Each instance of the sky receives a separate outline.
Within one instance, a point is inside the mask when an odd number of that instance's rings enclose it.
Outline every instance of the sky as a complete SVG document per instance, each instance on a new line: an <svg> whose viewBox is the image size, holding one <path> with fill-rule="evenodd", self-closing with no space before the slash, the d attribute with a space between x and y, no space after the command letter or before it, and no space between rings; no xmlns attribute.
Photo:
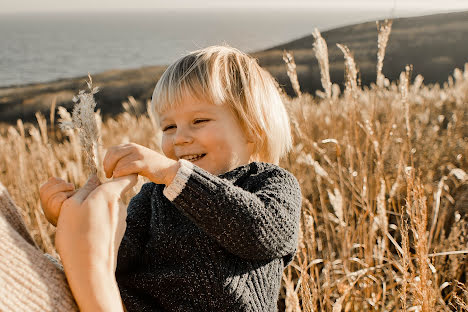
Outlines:
<svg viewBox="0 0 468 312"><path fill-rule="evenodd" d="M410 11L429 12L457 11L468 10L468 0L129 0L28 0L0 0L0 13L31 12L79 11L105 11L127 9L190 8L196 7L205 8L282 8L351 9L370 10Z"/></svg>

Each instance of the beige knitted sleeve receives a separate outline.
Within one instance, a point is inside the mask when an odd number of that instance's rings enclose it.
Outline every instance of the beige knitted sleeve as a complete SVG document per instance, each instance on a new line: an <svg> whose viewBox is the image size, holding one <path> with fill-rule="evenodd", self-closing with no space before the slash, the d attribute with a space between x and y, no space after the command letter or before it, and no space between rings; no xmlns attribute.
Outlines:
<svg viewBox="0 0 468 312"><path fill-rule="evenodd" d="M0 311L79 311L68 286L65 275L52 261L37 248L26 228L17 207L12 200L5 187L0 182Z"/></svg>

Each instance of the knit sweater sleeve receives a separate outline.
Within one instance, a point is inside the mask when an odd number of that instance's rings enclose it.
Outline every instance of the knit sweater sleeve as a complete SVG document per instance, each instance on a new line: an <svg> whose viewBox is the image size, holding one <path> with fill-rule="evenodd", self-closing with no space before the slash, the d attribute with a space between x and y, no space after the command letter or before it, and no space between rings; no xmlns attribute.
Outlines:
<svg viewBox="0 0 468 312"><path fill-rule="evenodd" d="M138 267L142 252L148 238L148 232L151 213L151 197L154 187L154 183L145 183L139 193L130 200L127 210L126 226L126 230L119 248L116 273L123 272L130 270L133 267Z"/></svg>
<svg viewBox="0 0 468 312"><path fill-rule="evenodd" d="M295 177L287 171L279 167L271 165L263 166L256 165L259 171L248 177L249 181L244 188L237 186L225 179L215 176L188 162L183 162L173 183L178 191L171 190L170 184L164 193L175 205L178 209L188 217L200 228L230 252L242 258L260 260L291 256L297 248L298 228L300 215L301 197L300 187Z"/></svg>

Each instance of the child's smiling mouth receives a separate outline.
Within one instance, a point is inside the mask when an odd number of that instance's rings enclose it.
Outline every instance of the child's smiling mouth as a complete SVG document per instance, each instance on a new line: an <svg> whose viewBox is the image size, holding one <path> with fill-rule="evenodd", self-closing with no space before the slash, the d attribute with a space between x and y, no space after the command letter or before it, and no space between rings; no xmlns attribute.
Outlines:
<svg viewBox="0 0 468 312"><path fill-rule="evenodd" d="M207 154L204 153L202 154L198 154L186 155L179 157L182 159L189 160L187 161L193 162L198 160L202 158Z"/></svg>

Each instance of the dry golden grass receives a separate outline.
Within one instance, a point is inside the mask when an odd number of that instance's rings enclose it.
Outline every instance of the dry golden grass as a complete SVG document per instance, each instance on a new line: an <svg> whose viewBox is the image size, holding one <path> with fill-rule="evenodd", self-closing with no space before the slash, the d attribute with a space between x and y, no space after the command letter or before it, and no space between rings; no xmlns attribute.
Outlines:
<svg viewBox="0 0 468 312"><path fill-rule="evenodd" d="M468 128L468 63L463 70L456 69L445 85L423 85L420 75L410 84L411 68L403 71L400 81L385 84L381 75L377 84L362 88L356 78L352 52L342 45L348 66L348 90L342 94L329 80L326 73L322 73L325 92L315 97L307 93L295 98L284 97L292 121L296 147L280 165L294 173L302 185L303 203L299 249L293 264L285 270L280 305L286 311L437 311L466 310L468 306L467 276L468 220L466 201L467 183ZM38 187L51 175L61 177L81 186L87 178L76 132L70 130L64 134L47 124L43 116L38 115L38 125L24 125L19 120L17 126L1 129L0 178L21 208L24 218L36 241L44 251L54 254L53 239L54 229L47 224L39 206ZM108 146L131 141L158 150L160 132L153 118L134 115L142 104L131 98L125 105L127 112L103 122L100 128L102 140L101 155ZM324 41L316 32L319 43L315 49L326 69ZM60 117L65 120L71 116L59 107ZM379 51L382 61L384 51ZM295 63L290 55L290 65Z"/></svg>

